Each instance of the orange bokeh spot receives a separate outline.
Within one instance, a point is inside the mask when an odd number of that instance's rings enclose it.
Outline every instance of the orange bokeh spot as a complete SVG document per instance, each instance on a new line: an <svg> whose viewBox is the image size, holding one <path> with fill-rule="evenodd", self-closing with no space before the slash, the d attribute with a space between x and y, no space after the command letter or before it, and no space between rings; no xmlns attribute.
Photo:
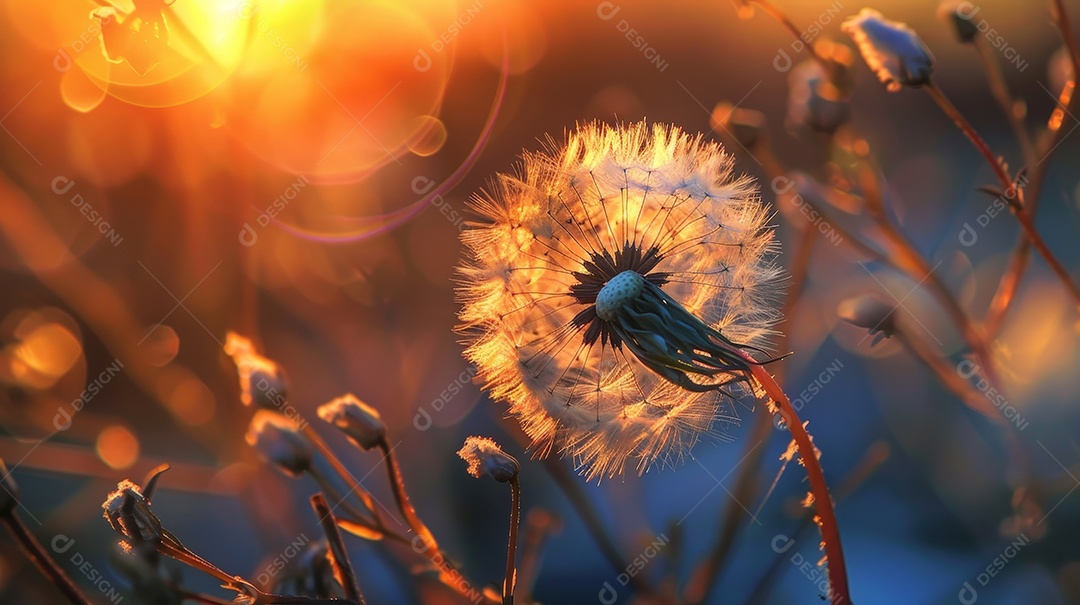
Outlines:
<svg viewBox="0 0 1080 605"><path fill-rule="evenodd" d="M101 460L110 467L117 470L129 468L137 461L140 450L139 442L134 434L127 428L118 424L108 426L102 430L98 437L96 445L96 451Z"/></svg>

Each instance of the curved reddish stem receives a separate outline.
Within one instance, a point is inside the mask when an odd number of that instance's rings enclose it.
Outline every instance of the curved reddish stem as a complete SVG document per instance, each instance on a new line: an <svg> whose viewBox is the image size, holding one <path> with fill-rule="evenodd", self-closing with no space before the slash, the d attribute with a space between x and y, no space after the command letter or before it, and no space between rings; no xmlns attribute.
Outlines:
<svg viewBox="0 0 1080 605"><path fill-rule="evenodd" d="M831 605L851 605L846 568L837 521L832 501L815 446L786 394L765 368L747 354L741 353L746 361L750 363L751 373L767 394L775 403L793 438L799 454L807 473L818 517L823 546L827 560L827 570L830 588L829 596Z"/></svg>

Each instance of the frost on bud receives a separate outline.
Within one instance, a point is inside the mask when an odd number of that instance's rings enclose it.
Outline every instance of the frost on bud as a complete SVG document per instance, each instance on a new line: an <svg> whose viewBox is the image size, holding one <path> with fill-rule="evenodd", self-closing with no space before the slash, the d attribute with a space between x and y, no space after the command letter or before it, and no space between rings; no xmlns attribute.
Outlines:
<svg viewBox="0 0 1080 605"><path fill-rule="evenodd" d="M333 400L319 407L317 413L320 418L342 430L353 443L365 451L372 449L385 439L386 428L378 411L349 393Z"/></svg>
<svg viewBox="0 0 1080 605"><path fill-rule="evenodd" d="M842 30L854 39L864 60L891 92L899 91L902 86L919 87L930 83L934 65L934 57L916 33L904 23L887 20L876 10L865 8L857 15L849 18L842 26Z"/></svg>
<svg viewBox="0 0 1080 605"><path fill-rule="evenodd" d="M489 475L498 482L507 482L515 479L518 475L520 467L517 460L503 451L498 444L491 439L484 437L472 436L467 438L462 449L457 452L460 457L467 462L469 474L478 478L485 474Z"/></svg>
<svg viewBox="0 0 1080 605"><path fill-rule="evenodd" d="M876 296L868 295L863 295L841 301L836 314L843 320L858 327L868 329L870 335L876 335L871 345L876 345L881 339L891 337L898 329L896 319L895 308L889 305Z"/></svg>
<svg viewBox="0 0 1080 605"><path fill-rule="evenodd" d="M104 517L115 531L125 538L120 544L125 551L130 552L132 545L142 542L160 542L166 534L160 520L150 509L150 502L144 495L141 488L132 481L125 479L118 483L116 489L108 495L102 506Z"/></svg>
<svg viewBox="0 0 1080 605"><path fill-rule="evenodd" d="M20 494L19 489L3 459L0 459L0 516L7 515L11 513L17 505Z"/></svg>
<svg viewBox="0 0 1080 605"><path fill-rule="evenodd" d="M971 44L978 33L978 27L972 22L972 18L978 9L973 8L970 2L961 2L957 0L946 0L940 4L937 12L938 17L950 23L959 42L963 44Z"/></svg>
<svg viewBox="0 0 1080 605"><path fill-rule="evenodd" d="M241 390L241 400L244 405L258 408L279 410L283 408L287 400L288 385L284 370L275 362L258 354L251 340L232 332L228 332L224 350L233 360L236 365L239 377Z"/></svg>
<svg viewBox="0 0 1080 605"><path fill-rule="evenodd" d="M311 467L314 455L312 445L300 432L294 421L280 414L260 409L252 419L245 440L257 450L261 457L280 468L287 475L295 477L302 474Z"/></svg>

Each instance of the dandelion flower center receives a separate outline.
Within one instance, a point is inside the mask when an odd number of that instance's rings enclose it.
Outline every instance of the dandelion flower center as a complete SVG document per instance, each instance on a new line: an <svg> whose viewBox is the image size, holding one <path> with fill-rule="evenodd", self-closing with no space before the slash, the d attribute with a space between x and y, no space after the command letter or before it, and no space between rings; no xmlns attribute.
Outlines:
<svg viewBox="0 0 1080 605"><path fill-rule="evenodd" d="M630 269L615 276L602 287L596 298L596 313L599 318L606 321L613 320L617 311L640 294L644 288L644 281L641 275Z"/></svg>
<svg viewBox="0 0 1080 605"><path fill-rule="evenodd" d="M514 175L499 175L491 191L475 197L471 207L483 218L462 233L469 254L462 268L460 328L466 339L466 352L493 399L507 404L533 442L538 455L570 455L589 479L618 474L630 463L641 473L656 463L678 462L703 435L724 436L723 428L739 423L736 402L746 384L746 361L741 351L762 347L779 315L776 301L781 272L774 262L776 243L767 222L770 215L750 178L733 175L733 160L721 147L673 127L640 123L621 127L588 124L570 133L563 145L551 141L544 152L526 154L521 169Z"/></svg>

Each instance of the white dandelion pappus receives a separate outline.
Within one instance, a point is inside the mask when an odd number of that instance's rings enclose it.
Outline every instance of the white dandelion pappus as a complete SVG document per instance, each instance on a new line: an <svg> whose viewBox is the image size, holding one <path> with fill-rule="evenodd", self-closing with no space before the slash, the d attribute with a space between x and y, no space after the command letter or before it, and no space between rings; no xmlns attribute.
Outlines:
<svg viewBox="0 0 1080 605"><path fill-rule="evenodd" d="M703 435L722 435L716 426L738 424L734 400L747 384L746 361L728 351L761 348L779 317L776 302L782 273L774 261L777 250L767 208L750 178L733 176L733 159L720 146L671 126L635 124L618 128L594 123L578 127L561 147L549 140L546 152L526 154L518 176L499 175L491 192L476 196L470 206L486 220L471 224L462 236L468 250L459 295L468 356L494 399L507 402L542 457L551 452L572 456L589 480L616 475L631 461L640 475L656 462L671 463L680 460Z"/></svg>

